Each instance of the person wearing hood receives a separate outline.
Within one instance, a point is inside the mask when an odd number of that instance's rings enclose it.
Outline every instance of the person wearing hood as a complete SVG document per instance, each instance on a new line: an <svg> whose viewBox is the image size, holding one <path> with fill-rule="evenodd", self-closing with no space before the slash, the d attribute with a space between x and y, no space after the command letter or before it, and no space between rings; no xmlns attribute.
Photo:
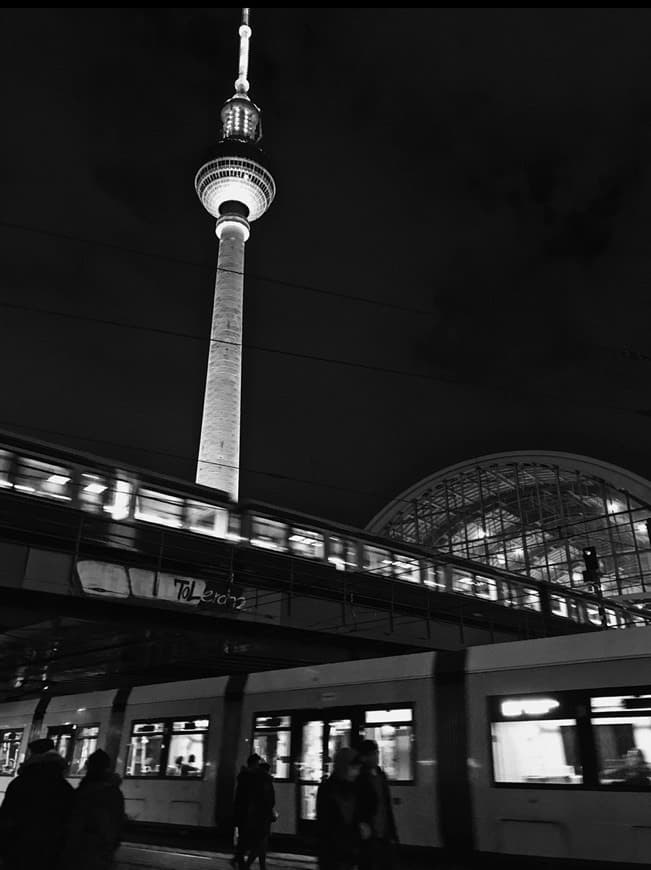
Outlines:
<svg viewBox="0 0 651 870"><path fill-rule="evenodd" d="M349 747L340 747L334 755L332 774L318 786L316 803L319 844L319 870L353 870L358 864L360 839L358 827L358 813L356 783L360 770L360 764L356 751Z"/></svg>
<svg viewBox="0 0 651 870"><path fill-rule="evenodd" d="M124 800L120 787L120 777L113 772L113 765L107 753L100 749L89 755L86 765L86 774L76 790L68 827L63 860L61 866L62 870L109 870L113 865L114 855L119 845L124 819Z"/></svg>
<svg viewBox="0 0 651 870"><path fill-rule="evenodd" d="M243 767L238 775L234 808L234 819L238 832L238 840L235 854L230 862L233 867L250 868L253 862L258 859L261 870L266 870L266 854L271 824L275 818L275 795L272 778L268 772L261 768L262 757L255 753L248 758L246 767Z"/></svg>
<svg viewBox="0 0 651 870"><path fill-rule="evenodd" d="M64 843L66 827L71 811L75 791L65 778L66 761L56 752L52 739L44 738L33 741L28 746L30 754L8 787L0 811L0 853L4 857L4 870L53 870L57 867Z"/></svg>

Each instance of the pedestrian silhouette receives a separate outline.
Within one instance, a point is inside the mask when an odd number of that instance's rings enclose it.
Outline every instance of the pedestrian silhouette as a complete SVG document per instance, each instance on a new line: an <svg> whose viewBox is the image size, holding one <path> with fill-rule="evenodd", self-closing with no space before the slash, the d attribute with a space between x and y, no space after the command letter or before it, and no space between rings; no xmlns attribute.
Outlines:
<svg viewBox="0 0 651 870"><path fill-rule="evenodd" d="M73 806L68 825L62 870L109 870L113 865L114 854L119 845L124 818L124 800L120 787L120 777L113 772L113 765L107 753L100 749L89 755L86 767L86 774L75 792Z"/></svg>
<svg viewBox="0 0 651 870"><path fill-rule="evenodd" d="M342 747L335 753L332 774L319 787L317 793L317 825L319 840L319 870L353 870L357 865L359 855L360 839L356 783L360 770L360 763L356 752L348 747Z"/></svg>
<svg viewBox="0 0 651 870"><path fill-rule="evenodd" d="M359 870L392 870L394 862L395 845L398 841L387 778L379 766L379 753L378 744L373 740L363 740L359 747L359 756L361 763L361 768L357 783L358 812L362 841L360 851Z"/></svg>
<svg viewBox="0 0 651 870"><path fill-rule="evenodd" d="M257 857L261 870L266 869L266 855L271 824L275 819L275 796L272 779L268 771L261 768L262 758L255 753L248 758L246 767L242 768L238 776L234 807L235 824L238 830L238 839L235 853L230 865L249 869Z"/></svg>
<svg viewBox="0 0 651 870"><path fill-rule="evenodd" d="M55 751L53 740L44 738L29 743L29 756L20 768L17 776L10 782L0 809L0 853L4 859L3 870L55 870L58 866L64 844L65 832L73 803L74 791L65 778L66 761Z"/></svg>

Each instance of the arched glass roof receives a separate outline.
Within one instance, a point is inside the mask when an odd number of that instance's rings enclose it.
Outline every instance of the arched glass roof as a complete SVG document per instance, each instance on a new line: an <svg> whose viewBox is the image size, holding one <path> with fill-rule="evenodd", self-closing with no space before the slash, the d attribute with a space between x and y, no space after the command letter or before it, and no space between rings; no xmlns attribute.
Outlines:
<svg viewBox="0 0 651 870"><path fill-rule="evenodd" d="M651 482L623 469L585 457L568 454L515 452L481 457L445 469L425 479L398 496L369 523L368 528L373 533L451 553L561 585L582 588L585 582L583 548L592 546L597 550L603 595L628 599L651 599Z"/></svg>

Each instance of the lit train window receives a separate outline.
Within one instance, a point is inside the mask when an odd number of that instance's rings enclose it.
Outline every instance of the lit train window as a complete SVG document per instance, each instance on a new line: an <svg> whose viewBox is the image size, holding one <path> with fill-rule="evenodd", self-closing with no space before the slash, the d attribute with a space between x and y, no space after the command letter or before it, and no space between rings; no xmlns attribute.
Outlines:
<svg viewBox="0 0 651 870"><path fill-rule="evenodd" d="M480 598L493 601L496 601L498 597L497 584L495 579L476 575L475 578L475 595Z"/></svg>
<svg viewBox="0 0 651 870"><path fill-rule="evenodd" d="M291 716L279 715L255 716L252 750L263 758L270 766L270 774L275 779L285 780L289 778L291 754Z"/></svg>
<svg viewBox="0 0 651 870"><path fill-rule="evenodd" d="M540 612L541 608L540 592L534 588L514 585L513 583L512 588L512 598L514 606L525 609Z"/></svg>
<svg viewBox="0 0 651 870"><path fill-rule="evenodd" d="M322 533L306 529L296 527L292 527L290 531L289 540L289 544L291 551L297 555L307 558L320 560L324 558L324 537Z"/></svg>
<svg viewBox="0 0 651 870"><path fill-rule="evenodd" d="M557 616L568 618L568 607L566 598L563 596L552 594L550 597L550 605L551 613Z"/></svg>
<svg viewBox="0 0 651 870"><path fill-rule="evenodd" d="M206 734L208 730L209 722L207 718L190 720L181 720L172 722L172 734L169 746L167 762L167 776L193 777L197 778L202 776L204 768Z"/></svg>
<svg viewBox="0 0 651 870"><path fill-rule="evenodd" d="M401 580L414 583L421 583L420 569L420 565L417 559L397 554L393 554L393 566L395 578Z"/></svg>
<svg viewBox="0 0 651 870"><path fill-rule="evenodd" d="M602 619L598 606L587 603L586 602L585 609L587 621L593 624L598 626L602 625Z"/></svg>
<svg viewBox="0 0 651 870"><path fill-rule="evenodd" d="M23 734L23 729L0 730L0 775L7 776L14 776L18 767Z"/></svg>
<svg viewBox="0 0 651 870"><path fill-rule="evenodd" d="M228 537L228 512L225 508L194 501L187 501L187 525L190 531L215 537L224 539Z"/></svg>
<svg viewBox="0 0 651 870"><path fill-rule="evenodd" d="M380 575L391 577L393 573L392 566L393 561L391 553L387 550L380 548L364 545L362 549L363 560L362 565L363 570Z"/></svg>
<svg viewBox="0 0 651 870"><path fill-rule="evenodd" d="M438 591L445 591L447 587L446 581L445 570L441 567L436 567L428 563L422 563L423 579L424 584Z"/></svg>
<svg viewBox="0 0 651 870"><path fill-rule="evenodd" d="M70 765L69 776L83 776L85 773L85 768L88 758L97 748L99 729L99 724L77 727L72 755L72 759Z"/></svg>
<svg viewBox="0 0 651 870"><path fill-rule="evenodd" d="M134 724L128 751L125 775L129 777L156 777L160 775L163 749L165 739L164 728L164 723L160 721Z"/></svg>
<svg viewBox="0 0 651 870"><path fill-rule="evenodd" d="M267 549L281 551L286 551L288 547L287 541L288 533L288 527L283 523L259 516L251 515L251 534L250 543L255 546Z"/></svg>
<svg viewBox="0 0 651 870"><path fill-rule="evenodd" d="M591 697L590 701L592 725L596 748L600 784L620 789L651 790L651 695L648 689L638 694L633 694Z"/></svg>
<svg viewBox="0 0 651 870"><path fill-rule="evenodd" d="M551 784L581 785L584 781L578 744L577 725L571 701L559 695L493 698L491 730L493 770L495 783L532 784L540 785Z"/></svg>
<svg viewBox="0 0 651 870"><path fill-rule="evenodd" d="M131 498L132 488L130 483L123 479L117 479L114 482L104 508L105 511L111 515L114 520L122 520L128 518L130 513Z"/></svg>
<svg viewBox="0 0 651 870"><path fill-rule="evenodd" d="M136 495L136 505L134 515L135 519L176 528L182 528L183 504L183 499L159 492L147 489L140 489Z"/></svg>
<svg viewBox="0 0 651 870"><path fill-rule="evenodd" d="M51 739L54 743L55 749L69 766L72 758L75 736L76 726L69 723L64 725L50 726L47 730L47 737Z"/></svg>
<svg viewBox="0 0 651 870"><path fill-rule="evenodd" d="M12 484L10 480L10 472L12 455L8 451L0 450L0 488L11 488Z"/></svg>
<svg viewBox="0 0 651 870"><path fill-rule="evenodd" d="M379 710L366 710L364 716L363 735L365 739L375 740L379 750L379 763L390 781L405 782L413 780L413 710L409 707Z"/></svg>
<svg viewBox="0 0 651 870"><path fill-rule="evenodd" d="M330 534L328 541L328 555L327 560L340 570L357 570L358 566L357 542L351 539L344 538Z"/></svg>
<svg viewBox="0 0 651 870"><path fill-rule="evenodd" d="M104 502L108 488L108 483L105 477L92 473L82 472L80 476L80 484L78 496L80 502L84 509L96 512L100 512L103 508Z"/></svg>
<svg viewBox="0 0 651 870"><path fill-rule="evenodd" d="M472 574L456 570L451 570L451 590L454 592L472 596L474 592L474 579Z"/></svg>
<svg viewBox="0 0 651 870"><path fill-rule="evenodd" d="M23 457L18 458L14 487L17 491L64 501L71 501L71 490L70 486L71 474L70 470L63 467Z"/></svg>

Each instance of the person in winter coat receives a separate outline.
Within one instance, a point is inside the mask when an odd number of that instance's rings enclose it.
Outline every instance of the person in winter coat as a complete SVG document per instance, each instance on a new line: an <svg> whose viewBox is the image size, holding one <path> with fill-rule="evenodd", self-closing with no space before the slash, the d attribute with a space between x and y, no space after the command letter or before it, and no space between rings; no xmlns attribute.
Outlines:
<svg viewBox="0 0 651 870"><path fill-rule="evenodd" d="M45 738L36 740L29 744L30 755L20 768L17 776L9 784L0 811L0 853L4 857L4 870L56 870L64 843L65 830L72 807L74 791L64 777L66 763L56 751L52 740Z"/></svg>
<svg viewBox="0 0 651 870"><path fill-rule="evenodd" d="M319 870L352 870L358 863L360 839L358 824L358 803L355 783L360 771L360 763L356 752L348 747L342 747L334 755L332 775L318 786L316 806L317 810L317 825L319 840Z"/></svg>
<svg viewBox="0 0 651 870"><path fill-rule="evenodd" d="M124 800L120 787L120 778L113 771L113 765L107 753L100 749L91 754L87 760L85 776L76 790L69 822L61 870L109 870L113 865L114 854L119 845L124 818Z"/></svg>
<svg viewBox="0 0 651 870"><path fill-rule="evenodd" d="M373 740L363 740L359 747L359 756L362 766L356 785L360 831L362 839L359 864L360 870L391 870L394 865L394 847L398 840L388 784L386 776L379 766L379 755L378 744Z"/></svg>
<svg viewBox="0 0 651 870"><path fill-rule="evenodd" d="M234 809L234 820L238 830L238 841L235 854L231 862L232 866L249 869L257 857L262 870L266 869L266 855L271 824L275 817L275 795L272 778L269 773L260 767L262 759L258 754L252 754L238 775Z"/></svg>

